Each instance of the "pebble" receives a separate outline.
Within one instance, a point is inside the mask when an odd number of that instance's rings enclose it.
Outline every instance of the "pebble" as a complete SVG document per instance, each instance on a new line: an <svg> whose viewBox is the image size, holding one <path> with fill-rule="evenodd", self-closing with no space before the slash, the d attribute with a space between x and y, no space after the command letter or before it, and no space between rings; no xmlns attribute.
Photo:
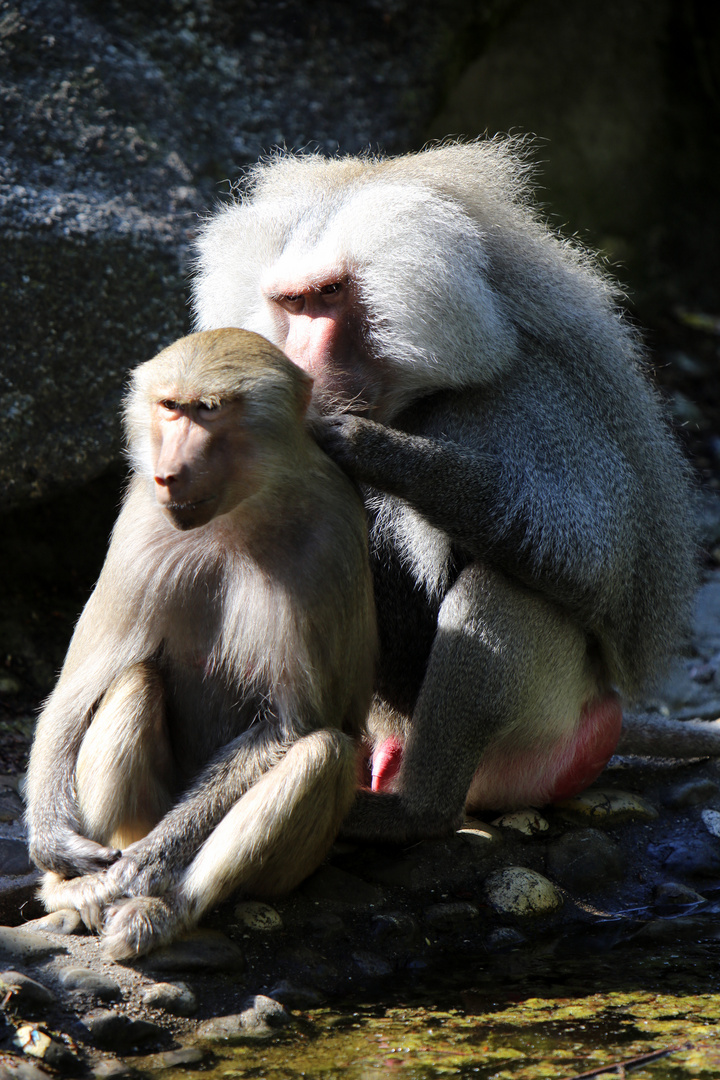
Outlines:
<svg viewBox="0 0 720 1080"><path fill-rule="evenodd" d="M664 919L654 919L639 930L634 939L646 940L662 944L667 943L672 944L677 941L687 941L718 940L720 936L720 928L711 917L703 916L689 915Z"/></svg>
<svg viewBox="0 0 720 1080"><path fill-rule="evenodd" d="M336 914L328 912L323 912L308 920L306 924L307 928L312 935L328 940L336 937L345 931L345 924L340 916Z"/></svg>
<svg viewBox="0 0 720 1080"><path fill-rule="evenodd" d="M673 882L666 882L658 885L654 891L654 898L657 903L662 904L685 905L705 902L706 898L696 891L681 883Z"/></svg>
<svg viewBox="0 0 720 1080"><path fill-rule="evenodd" d="M30 961L55 953L68 951L63 946L55 942L49 941L43 936L25 930L23 926L15 928L6 926L0 926L0 955L20 958Z"/></svg>
<svg viewBox="0 0 720 1080"><path fill-rule="evenodd" d="M371 923L371 935L379 942L391 940L407 943L411 942L418 936L419 928L415 919L409 915L401 912L385 912L373 917Z"/></svg>
<svg viewBox="0 0 720 1080"><path fill-rule="evenodd" d="M23 924L23 929L33 931L38 930L61 935L70 935L84 931L84 925L79 913L73 909L61 909Z"/></svg>
<svg viewBox="0 0 720 1080"><path fill-rule="evenodd" d="M143 1070L156 1071L174 1068L181 1068L202 1064L207 1054L198 1047L186 1046L177 1049L163 1052L144 1058L142 1062Z"/></svg>
<svg viewBox="0 0 720 1080"><path fill-rule="evenodd" d="M625 860L621 847L604 833L596 829L582 829L566 833L549 846L547 853L547 868L550 874L568 888L587 889L596 889L606 881L616 881L622 878L625 868Z"/></svg>
<svg viewBox="0 0 720 1080"><path fill-rule="evenodd" d="M9 1004L10 1011L30 1012L36 1008L45 1008L51 1005L55 1000L55 996L47 987L23 974L12 970L0 971L0 997L5 998L9 993L11 997Z"/></svg>
<svg viewBox="0 0 720 1080"><path fill-rule="evenodd" d="M666 805L673 808L680 808L696 805L720 797L720 785L708 778L702 778L690 781L672 788L665 799Z"/></svg>
<svg viewBox="0 0 720 1080"><path fill-rule="evenodd" d="M701 811L701 818L707 829L710 834L716 837L720 837L720 812L712 809L705 809Z"/></svg>
<svg viewBox="0 0 720 1080"><path fill-rule="evenodd" d="M244 901L236 905L234 912L235 916L243 926L257 932L270 932L282 929L283 923L281 916L274 908L267 904L256 901Z"/></svg>
<svg viewBox="0 0 720 1080"><path fill-rule="evenodd" d="M479 915L479 910L475 904L463 901L432 904L425 910L425 920L431 928L440 931L450 931L463 926L476 919Z"/></svg>
<svg viewBox="0 0 720 1080"><path fill-rule="evenodd" d="M489 950L494 951L499 951L519 946L525 943L526 939L520 931L513 927L505 927L496 927L487 937L486 944Z"/></svg>
<svg viewBox="0 0 720 1080"><path fill-rule="evenodd" d="M69 967L61 970L59 974L59 981L64 988L71 991L77 991L102 1000L112 1000L121 996L120 986L109 976L81 967Z"/></svg>
<svg viewBox="0 0 720 1080"><path fill-rule="evenodd" d="M392 973L393 969L392 965L382 957L377 954L363 950L359 950L352 953L352 960L362 975L370 977L381 977L386 976Z"/></svg>
<svg viewBox="0 0 720 1080"><path fill-rule="evenodd" d="M117 1058L105 1058L96 1064L92 1071L92 1075L98 1080L128 1080L132 1077L137 1076L136 1070L131 1066Z"/></svg>
<svg viewBox="0 0 720 1080"><path fill-rule="evenodd" d="M292 1020L282 1004L265 995L257 995L248 1000L244 1009L240 1013L217 1017L202 1023L198 1030L199 1037L215 1041L220 1040L228 1042L265 1041L277 1036L281 1030L291 1024Z"/></svg>
<svg viewBox="0 0 720 1080"><path fill-rule="evenodd" d="M510 829L528 836L534 836L549 830L549 822L536 810L529 808L504 814L496 819L492 823L494 827Z"/></svg>
<svg viewBox="0 0 720 1080"><path fill-rule="evenodd" d="M99 1010L86 1016L84 1022L92 1042L101 1049L107 1049L121 1053L134 1050L138 1045L151 1039L160 1039L165 1033L160 1026L145 1020L134 1020L123 1014L112 1010Z"/></svg>
<svg viewBox="0 0 720 1080"><path fill-rule="evenodd" d="M648 821L655 820L658 816L658 812L649 802L637 795L623 791L594 789L555 804L556 808L571 818L590 819L596 824L610 826L633 820Z"/></svg>
<svg viewBox="0 0 720 1080"><path fill-rule="evenodd" d="M166 972L211 971L227 970L242 971L245 966L245 957L240 947L220 931L199 931L178 940L144 958L143 965L154 971Z"/></svg>
<svg viewBox="0 0 720 1080"><path fill-rule="evenodd" d="M181 981L177 983L156 983L144 991L142 997L143 1004L148 1007L160 1008L173 1015L182 1016L189 1016L197 1010L198 1005L196 997L191 988Z"/></svg>
<svg viewBox="0 0 720 1080"><path fill-rule="evenodd" d="M269 996L287 1008L304 1010L317 1007L322 1002L322 995L317 991L307 987L296 986L287 980L282 980L270 989Z"/></svg>
<svg viewBox="0 0 720 1080"><path fill-rule="evenodd" d="M682 843L674 846L650 845L647 851L658 856L665 870L680 877L687 876L714 877L720 874L720 849L708 835L704 837L690 838Z"/></svg>
<svg viewBox="0 0 720 1080"><path fill-rule="evenodd" d="M34 1063L18 1058L12 1058L5 1055L0 1060L0 1080L49 1080L51 1074L44 1070Z"/></svg>
<svg viewBox="0 0 720 1080"><path fill-rule="evenodd" d="M563 902L562 896L555 886L547 878L535 871L522 867L508 867L490 874L485 883L486 894L489 902L494 909L500 912L522 916L534 916L546 914L557 909Z"/></svg>

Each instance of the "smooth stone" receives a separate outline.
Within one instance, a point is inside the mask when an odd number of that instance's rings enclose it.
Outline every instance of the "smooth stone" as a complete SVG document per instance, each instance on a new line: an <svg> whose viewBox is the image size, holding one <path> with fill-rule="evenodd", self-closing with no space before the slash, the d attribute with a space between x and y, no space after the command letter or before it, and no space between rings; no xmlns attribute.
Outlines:
<svg viewBox="0 0 720 1080"><path fill-rule="evenodd" d="M667 854L661 846L650 845L649 850L651 854L660 853L663 867L675 876L708 877L716 877L720 872L720 851L709 835L689 839L675 846Z"/></svg>
<svg viewBox="0 0 720 1080"><path fill-rule="evenodd" d="M325 866L313 874L301 887L301 893L308 899L325 902L346 904L354 906L371 906L383 901L383 894L381 890L352 874L333 866Z"/></svg>
<svg viewBox="0 0 720 1080"><path fill-rule="evenodd" d="M147 1006L162 1009L173 1015L182 1016L188 1016L197 1010L198 1004L195 994L185 983L158 983L145 990L142 997L143 1004Z"/></svg>
<svg viewBox="0 0 720 1080"><path fill-rule="evenodd" d="M19 1058L5 1056L0 1061L0 1080L49 1080L52 1074L41 1068L33 1062Z"/></svg>
<svg viewBox="0 0 720 1080"><path fill-rule="evenodd" d="M242 901L235 906L234 915L244 927L257 932L270 932L282 929L283 923L281 916L274 908L267 904L257 901Z"/></svg>
<svg viewBox="0 0 720 1080"><path fill-rule="evenodd" d="M158 1071L166 1069L188 1067L201 1064L206 1059L206 1053L198 1047L185 1046L177 1049L163 1052L144 1058L142 1062L143 1070Z"/></svg>
<svg viewBox="0 0 720 1080"><path fill-rule="evenodd" d="M361 950L352 953L352 960L361 973L366 976L373 977L381 977L386 976L392 973L393 969L392 965L383 958L374 953Z"/></svg>
<svg viewBox="0 0 720 1080"><path fill-rule="evenodd" d="M658 818L658 812L649 802L637 795L622 791L597 789L584 792L577 796L554 804L556 808L571 817L589 819L595 824L611 826L633 820L650 821Z"/></svg>
<svg viewBox="0 0 720 1080"><path fill-rule="evenodd" d="M85 932L85 928L79 913L73 909L60 909L34 920L29 921L23 925L23 930L39 930L60 935L69 935Z"/></svg>
<svg viewBox="0 0 720 1080"><path fill-rule="evenodd" d="M485 884L486 894L489 902L494 909L500 912L522 916L536 916L550 913L562 905L563 899L559 891L547 878L535 871L522 867L508 867L488 875Z"/></svg>
<svg viewBox="0 0 720 1080"><path fill-rule="evenodd" d="M92 1071L92 1075L98 1080L127 1080L137 1075L136 1070L131 1066L119 1059L115 1058L113 1059L104 1059L97 1063Z"/></svg>
<svg viewBox="0 0 720 1080"><path fill-rule="evenodd" d="M221 1040L231 1043L249 1041L266 1041L278 1035L280 1031L291 1023L291 1018L281 1003L264 995L257 995L247 1001L245 1009L239 1013L217 1017L202 1023L198 1029L198 1036L214 1041Z"/></svg>
<svg viewBox="0 0 720 1080"><path fill-rule="evenodd" d="M21 973L10 970L0 972L0 997L5 998L8 994L12 995L12 1007L18 1006L20 1010L49 1007L56 999L55 994L42 984Z"/></svg>
<svg viewBox="0 0 720 1080"><path fill-rule="evenodd" d="M527 836L534 836L549 830L549 823L538 811L530 808L503 814L492 822L493 826L512 830Z"/></svg>
<svg viewBox="0 0 720 1080"><path fill-rule="evenodd" d="M712 809L703 809L701 812L701 818L709 833L713 836L720 837L720 812Z"/></svg>
<svg viewBox="0 0 720 1080"><path fill-rule="evenodd" d="M20 876L32 872L35 868L30 859L27 847L24 841L10 838L0 838L0 873L11 876Z"/></svg>
<svg viewBox="0 0 720 1080"><path fill-rule="evenodd" d="M708 778L701 778L673 787L665 799L666 805L674 808L680 808L696 805L720 797L720 785Z"/></svg>
<svg viewBox="0 0 720 1080"><path fill-rule="evenodd" d="M486 939L486 944L489 950L494 951L499 951L519 946L525 943L526 939L519 930L513 927L497 927L490 932Z"/></svg>
<svg viewBox="0 0 720 1080"><path fill-rule="evenodd" d="M69 967L61 970L58 977L61 984L65 989L84 993L102 1000L112 1000L121 996L121 990L117 983L108 976L82 967Z"/></svg>
<svg viewBox="0 0 720 1080"><path fill-rule="evenodd" d="M0 926L0 955L22 958L28 961L56 953L68 951L64 946L54 942L48 941L45 937L27 930L23 927L16 927Z"/></svg>
<svg viewBox="0 0 720 1080"><path fill-rule="evenodd" d="M77 1059L70 1049L62 1043L54 1039L44 1029L31 1025L21 1025L16 1031L13 1042L25 1054L39 1059L54 1068L65 1070L72 1066L77 1067Z"/></svg>
<svg viewBox="0 0 720 1080"><path fill-rule="evenodd" d="M654 898L657 903L662 904L671 904L680 906L705 902L706 898L696 891L680 883L674 882L666 882L658 885L654 891Z"/></svg>
<svg viewBox="0 0 720 1080"><path fill-rule="evenodd" d="M142 961L143 967L162 972L209 971L229 970L242 971L245 966L245 956L237 944L220 931L198 931L152 953Z"/></svg>
<svg viewBox="0 0 720 1080"><path fill-rule="evenodd" d="M331 939L336 937L345 931L346 927L342 919L339 915L329 912L322 912L308 920L306 924L308 931L314 936L326 939Z"/></svg>
<svg viewBox="0 0 720 1080"><path fill-rule="evenodd" d="M282 980L270 989L269 996L287 1008L304 1010L317 1007L322 1002L322 995L317 991L307 987L299 987L286 980Z"/></svg>
<svg viewBox="0 0 720 1080"><path fill-rule="evenodd" d="M410 943L418 934L419 928L415 919L409 915L401 912L385 912L373 917L371 924L371 935L380 943L387 940L393 940Z"/></svg>
<svg viewBox="0 0 720 1080"><path fill-rule="evenodd" d="M625 868L625 860L621 847L603 832L595 829L581 829L567 833L549 846L547 854L547 868L549 873L566 887L583 889L589 887L601 889L606 881L616 881L622 878Z"/></svg>
<svg viewBox="0 0 720 1080"><path fill-rule="evenodd" d="M638 931L633 940L646 940L658 943L667 943L672 944L678 941L717 940L720 936L720 927L714 922L713 917L689 915L665 919L657 918L648 923Z"/></svg>
<svg viewBox="0 0 720 1080"><path fill-rule="evenodd" d="M429 926L436 930L443 931L449 931L466 925L479 916L479 910L475 904L463 901L453 902L437 903L429 906L425 912L425 920Z"/></svg>
<svg viewBox="0 0 720 1080"><path fill-rule="evenodd" d="M121 1053L133 1050L140 1044L151 1039L160 1039L165 1033L160 1026L145 1020L134 1020L123 1014L110 1010L101 1010L86 1016L84 1022L93 1043L101 1049L107 1049Z"/></svg>

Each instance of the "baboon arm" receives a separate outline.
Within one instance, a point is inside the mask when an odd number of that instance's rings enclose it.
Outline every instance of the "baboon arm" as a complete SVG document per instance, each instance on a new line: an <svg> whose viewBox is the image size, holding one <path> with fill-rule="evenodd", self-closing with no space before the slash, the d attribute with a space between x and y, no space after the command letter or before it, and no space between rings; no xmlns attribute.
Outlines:
<svg viewBox="0 0 720 1080"><path fill-rule="evenodd" d="M317 439L329 455L359 481L404 500L472 556L487 561L576 611L583 620L593 622L598 595L605 595L600 584L618 574L617 521L607 508L618 504L619 492L604 500L597 494L610 483L609 478L593 478L591 491L572 488L579 478L563 477L559 488L538 463L515 465L512 454L504 454L501 447L489 450L443 439L409 434L360 417L348 415L327 420ZM621 469L611 475L617 489L623 486Z"/></svg>

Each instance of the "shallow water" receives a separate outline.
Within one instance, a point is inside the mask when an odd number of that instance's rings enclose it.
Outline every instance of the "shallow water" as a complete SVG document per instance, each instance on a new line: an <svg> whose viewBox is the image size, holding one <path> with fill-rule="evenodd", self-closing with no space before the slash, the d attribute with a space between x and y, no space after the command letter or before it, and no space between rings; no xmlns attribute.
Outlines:
<svg viewBox="0 0 720 1080"><path fill-rule="evenodd" d="M381 1002L349 1002L347 1009L320 1009L301 1014L296 1030L268 1046L214 1046L212 1063L202 1071L218 1080L235 1078L369 1080L391 1075L403 1080L463 1077L485 1080L530 1080L574 1078L588 1073L600 1077L631 1075L636 1080L694 1080L720 1076L720 973L717 963L720 941L684 942L659 948L650 942L598 949L598 941L578 935L512 950L489 960L486 971L470 973L459 970L453 957L454 973L427 978L423 984L386 995ZM168 1080L180 1073L166 1072Z"/></svg>

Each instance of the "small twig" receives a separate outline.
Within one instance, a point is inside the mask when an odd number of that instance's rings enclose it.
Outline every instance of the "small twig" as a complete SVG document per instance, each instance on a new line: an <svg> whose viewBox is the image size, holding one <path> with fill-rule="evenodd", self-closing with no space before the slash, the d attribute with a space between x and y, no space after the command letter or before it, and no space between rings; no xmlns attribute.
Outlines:
<svg viewBox="0 0 720 1080"><path fill-rule="evenodd" d="M564 1080L585 1080L614 1072L623 1080L626 1076L627 1071L632 1070L640 1066L677 1052L693 1049L693 1043L685 1043L676 1045L665 1049L638 1056L615 1063L610 1063L589 1071L564 1078Z"/></svg>

